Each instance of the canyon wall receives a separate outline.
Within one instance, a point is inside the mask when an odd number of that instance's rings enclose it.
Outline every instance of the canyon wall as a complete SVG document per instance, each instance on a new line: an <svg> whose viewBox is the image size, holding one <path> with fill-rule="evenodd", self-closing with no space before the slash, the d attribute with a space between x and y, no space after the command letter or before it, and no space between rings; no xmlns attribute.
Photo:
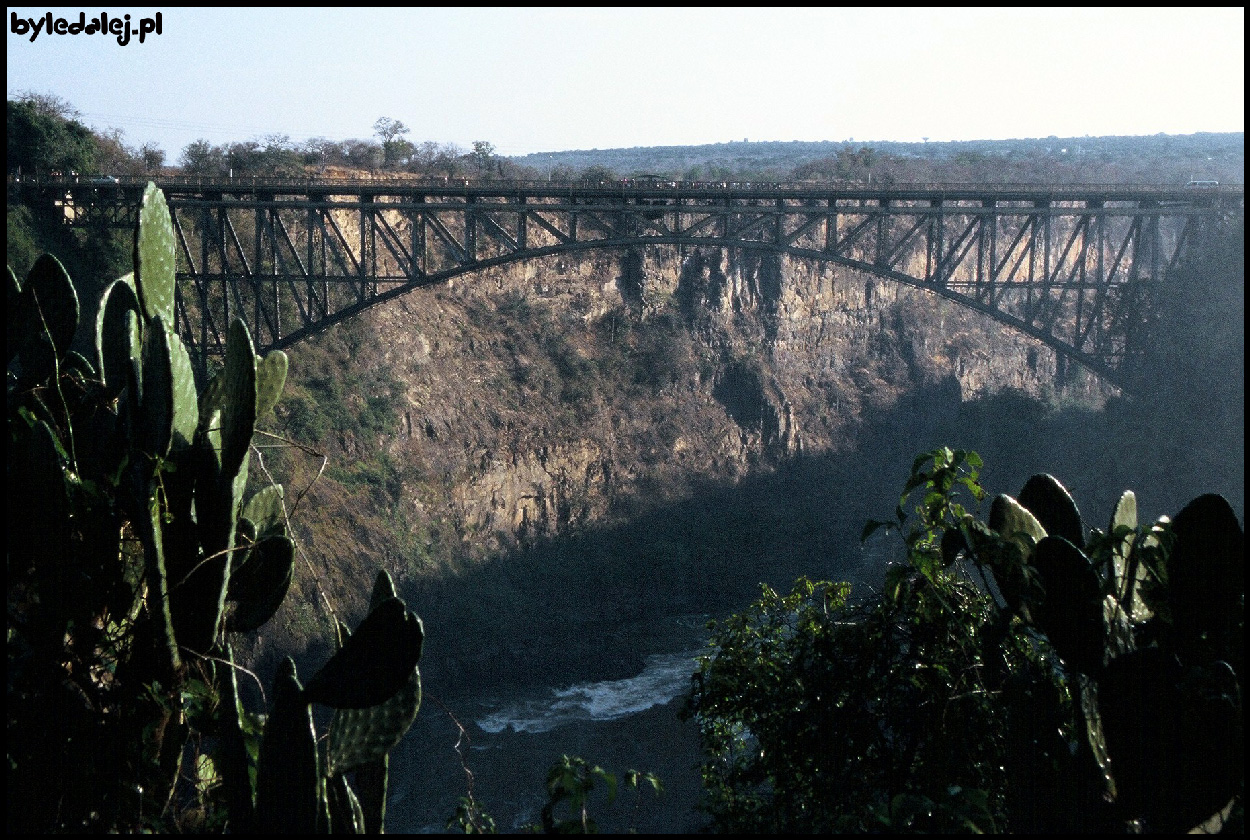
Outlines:
<svg viewBox="0 0 1250 840"><path fill-rule="evenodd" d="M654 246L548 258L480 272L406 295L292 350L290 387L277 413L279 430L307 443L309 425L296 422L309 411L332 415L314 446L330 463L318 477L320 458L293 450L271 455L274 475L296 495L311 486L296 518L306 561L270 640L277 649L298 648L328 633L328 602L342 619L360 615L375 568L386 567L401 586L418 592L519 552L585 531L613 527L687 498L698 488L727 488L795 462L854 449L866 418L894 410L904 422L935 423L966 400L1006 390L1100 405L1108 392L1093 379L1079 374L1058 390L1053 351L983 316L931 294L834 266L754 251ZM877 476L887 497L906 477ZM899 400L920 390L935 396L900 408ZM379 417L371 427L358 418Z"/></svg>
<svg viewBox="0 0 1250 840"><path fill-rule="evenodd" d="M376 444L423 481L405 489L405 500L418 520L433 508L469 543L500 548L607 516L615 499L667 488L670 496L692 478L731 480L795 454L836 451L849 443L865 406L884 406L915 385L949 380L965 398L1009 387L1035 394L1052 388L1056 365L1051 350L942 299L885 281L770 254L662 248L604 254L577 261L554 259L490 272L412 294L370 314L366 332L377 337L372 363L386 366L405 388L402 424Z"/></svg>

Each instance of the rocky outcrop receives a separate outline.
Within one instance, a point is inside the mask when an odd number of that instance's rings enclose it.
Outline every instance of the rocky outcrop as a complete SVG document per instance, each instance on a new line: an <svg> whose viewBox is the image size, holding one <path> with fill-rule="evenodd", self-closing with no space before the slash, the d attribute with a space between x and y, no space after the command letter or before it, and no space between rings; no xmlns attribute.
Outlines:
<svg viewBox="0 0 1250 840"><path fill-rule="evenodd" d="M871 277L762 252L657 247L542 260L490 271L406 296L365 316L365 332L377 338L372 353L404 385L406 404L403 425L379 444L415 478L408 503L415 512L441 510L462 537L496 546L550 534L606 516L617 498L659 488L678 493L691 477L731 480L800 452L834 451L846 445L865 406L884 406L915 385L954 377L968 397L1008 386L1035 393L1049 387L1055 371L1052 351L944 300Z"/></svg>

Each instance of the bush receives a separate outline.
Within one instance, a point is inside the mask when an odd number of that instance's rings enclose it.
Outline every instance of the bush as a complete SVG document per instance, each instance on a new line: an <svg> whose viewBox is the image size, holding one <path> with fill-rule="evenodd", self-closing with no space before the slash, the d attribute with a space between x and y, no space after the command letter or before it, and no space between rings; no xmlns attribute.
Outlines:
<svg viewBox="0 0 1250 840"><path fill-rule="evenodd" d="M939 449L916 458L893 521L868 523L865 539L881 526L903 533L907 562L889 567L880 597L851 606L848 585L800 580L786 597L765 588L761 600L713 629L712 652L702 658L685 711L698 720L708 761L702 771L713 828L728 831L1178 831L1238 824L1244 785L1241 689L1244 660L1244 535L1231 507L1220 496L1199 496L1172 519L1139 527L1133 493L1124 493L1105 531L1086 531L1076 505L1053 476L1035 475L1016 498L996 496L986 523L964 509L961 498L984 499L976 453Z"/></svg>

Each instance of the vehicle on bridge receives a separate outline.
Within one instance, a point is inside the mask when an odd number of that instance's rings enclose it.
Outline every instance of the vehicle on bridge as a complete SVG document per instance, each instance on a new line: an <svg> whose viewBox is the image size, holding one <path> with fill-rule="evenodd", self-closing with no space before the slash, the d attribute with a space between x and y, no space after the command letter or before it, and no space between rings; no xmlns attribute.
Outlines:
<svg viewBox="0 0 1250 840"><path fill-rule="evenodd" d="M1185 186L1186 189L1211 189L1216 188L1220 185L1218 180L1190 180Z"/></svg>

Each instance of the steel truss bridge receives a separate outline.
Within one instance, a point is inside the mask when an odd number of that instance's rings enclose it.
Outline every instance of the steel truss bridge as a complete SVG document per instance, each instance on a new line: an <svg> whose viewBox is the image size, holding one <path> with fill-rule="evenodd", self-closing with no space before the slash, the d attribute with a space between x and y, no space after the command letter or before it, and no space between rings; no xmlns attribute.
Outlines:
<svg viewBox="0 0 1250 840"><path fill-rule="evenodd" d="M932 292L989 316L1044 343L1115 384L1131 331L1148 320L1151 291L1197 239L1204 221L1224 212L1244 212L1244 187L1187 188L1117 185L900 185L881 188L822 184L712 184L648 180L588 183L433 180L214 180L158 178L171 209L178 248L176 330L201 357L222 353L227 325L234 316L245 319L260 352L285 347L399 295L493 266L590 249L627 249L655 245L756 249L834 264ZM64 178L17 185L26 200L57 214L69 225L133 226L144 182L90 183Z"/></svg>

